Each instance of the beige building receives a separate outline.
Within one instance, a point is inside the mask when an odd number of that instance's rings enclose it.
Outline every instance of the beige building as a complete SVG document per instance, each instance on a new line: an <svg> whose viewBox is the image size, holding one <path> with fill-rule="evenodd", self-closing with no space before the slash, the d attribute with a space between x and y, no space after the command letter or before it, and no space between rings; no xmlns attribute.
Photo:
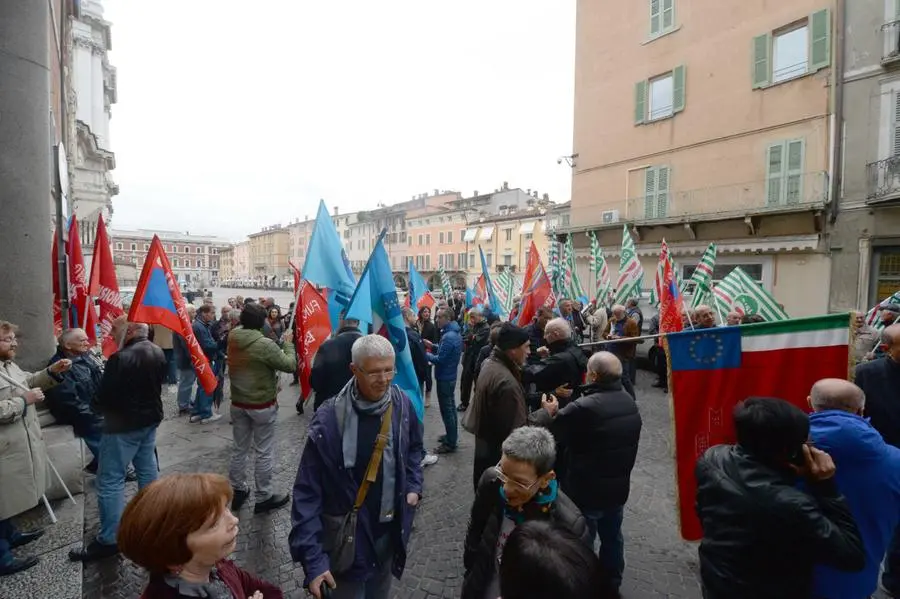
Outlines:
<svg viewBox="0 0 900 599"><path fill-rule="evenodd" d="M250 240L245 240L234 245L233 262L233 275L235 279L242 280L248 280L250 277Z"/></svg>
<svg viewBox="0 0 900 599"><path fill-rule="evenodd" d="M585 232L596 231L616 277L623 223L632 231L645 272L644 288L650 290L661 241L664 237L687 275L711 240L720 246L715 278L723 277L733 265L741 265L796 316L826 313L831 266L822 237L827 220L831 134L829 111L832 18L829 0L786 0L780 3L732 3L715 0L658 0L631 2L577 1L574 155L570 224L556 230L571 233L581 256L579 273L583 282L589 280L587 256L589 242Z"/></svg>
<svg viewBox="0 0 900 599"><path fill-rule="evenodd" d="M220 271L220 253L231 247L231 243L224 238L163 230L135 230L109 229L109 236L120 285L129 287L129 281L137 279L130 273L135 272L139 276L154 236L159 237L176 279L187 288L195 289L218 285L221 278Z"/></svg>
<svg viewBox="0 0 900 599"><path fill-rule="evenodd" d="M290 233L287 227L283 227L279 224L263 228L260 232L249 235L249 278L261 285L269 287L291 286L292 278L288 263L290 255Z"/></svg>

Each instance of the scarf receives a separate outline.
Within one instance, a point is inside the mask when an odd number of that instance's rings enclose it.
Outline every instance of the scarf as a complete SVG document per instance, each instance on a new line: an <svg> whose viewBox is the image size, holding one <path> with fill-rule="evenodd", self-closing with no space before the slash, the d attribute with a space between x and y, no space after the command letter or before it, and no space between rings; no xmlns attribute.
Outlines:
<svg viewBox="0 0 900 599"><path fill-rule="evenodd" d="M520 507L513 507L509 505L508 501L503 485L500 486L500 494L504 507L504 516L512 520L518 525L528 520L549 518L549 512L558 495L558 481L554 479L549 482L547 488L539 490L531 500Z"/></svg>
<svg viewBox="0 0 900 599"><path fill-rule="evenodd" d="M359 415L371 416L376 415L380 416L384 415L395 393L401 393L396 386L391 385L383 397L373 403L360 397L355 379L351 379L335 398L335 411L338 421L338 426L342 436L342 450L344 467L352 470L356 465L358 438ZM395 456L393 433L393 422L391 422L388 431L388 441L383 451L381 468L383 478L381 504L379 519L381 523L392 522L394 515L394 503L396 481Z"/></svg>

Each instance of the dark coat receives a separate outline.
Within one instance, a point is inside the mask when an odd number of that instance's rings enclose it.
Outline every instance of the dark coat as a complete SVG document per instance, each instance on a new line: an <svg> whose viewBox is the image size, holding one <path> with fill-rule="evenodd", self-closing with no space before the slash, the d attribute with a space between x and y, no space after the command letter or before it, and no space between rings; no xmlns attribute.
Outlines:
<svg viewBox="0 0 900 599"><path fill-rule="evenodd" d="M91 406L104 417L104 431L108 433L123 433L157 425L163 420L163 410L161 400L162 385L167 373L167 365L163 350L145 338L138 337L133 339L108 359L99 390Z"/></svg>
<svg viewBox="0 0 900 599"><path fill-rule="evenodd" d="M426 321L417 321L417 329L421 336L422 340L427 340L437 344L439 340L439 333L437 328L433 321L428 320Z"/></svg>
<svg viewBox="0 0 900 599"><path fill-rule="evenodd" d="M336 395L352 377L350 366L352 359L351 349L354 342L363 335L356 327L342 327L336 334L321 345L315 356L310 374L310 385L316 393L315 403L316 407L320 406L328 399Z"/></svg>
<svg viewBox="0 0 900 599"><path fill-rule="evenodd" d="M499 493L501 484L494 469L488 469L481 477L471 511L464 547L463 559L465 571L461 595L462 599L483 599L492 578L496 572L496 549L503 518L503 502ZM548 514L549 520L567 529L582 540L588 547L593 546L585 519L579 509L561 490L560 491Z"/></svg>
<svg viewBox="0 0 900 599"><path fill-rule="evenodd" d="M562 316L569 322L577 341L580 341L583 335L584 330L586 327L584 319L581 313L577 310L573 310L569 317Z"/></svg>
<svg viewBox="0 0 900 599"><path fill-rule="evenodd" d="M424 345L421 337L416 329L412 327L407 327L406 330L413 364L418 382L420 386L425 383L428 377L428 362Z"/></svg>
<svg viewBox="0 0 900 599"><path fill-rule="evenodd" d="M198 317L193 322L192 327L193 333L200 347L204 354L211 362L218 358L219 347L217 339L212 335L212 328L215 322L207 323Z"/></svg>
<svg viewBox="0 0 900 599"><path fill-rule="evenodd" d="M354 503L359 484L354 478L353 470L343 467L342 438L334 408L334 401L330 399L317 410L309 426L306 445L302 454L293 491L292 528L289 537L289 547L293 559L301 564L306 574L306 584L330 568L329 559L322 545L322 514L342 515L350 511ZM407 493L422 494L423 484L421 461L424 455L423 444L423 428L408 397L401 391L393 397L392 429L396 460L396 512L400 516L394 519L391 532L395 551L392 572L398 579L402 574L406 561L406 550L416 510L406 502ZM365 580L375 571L375 550L368 510L363 509L358 512L356 555L353 567L341 576L348 580Z"/></svg>
<svg viewBox="0 0 900 599"><path fill-rule="evenodd" d="M221 579L231 592L234 597L242 599L252 596L256 591L260 591L265 599L283 599L284 595L279 587L255 577L237 566L231 560L222 560L215 565ZM140 599L178 599L185 596L180 594L177 590L167 584L162 577L151 575L149 583Z"/></svg>
<svg viewBox="0 0 900 599"><path fill-rule="evenodd" d="M173 346L177 368L180 370L193 370L192 358L186 342L181 335L173 332L172 336Z"/></svg>
<svg viewBox="0 0 900 599"><path fill-rule="evenodd" d="M546 342L544 338L543 333L537 326L536 322L533 322L525 328L529 336L530 354L528 358L529 363L539 363L541 359L537 352L538 348L546 346Z"/></svg>
<svg viewBox="0 0 900 599"><path fill-rule="evenodd" d="M887 443L896 447L900 447L900 365L888 356L858 365L856 369L854 382L866 393L865 413L870 419L872 425L883 437Z"/></svg>
<svg viewBox="0 0 900 599"><path fill-rule="evenodd" d="M532 416L536 423L549 428L557 442L566 448L565 478L562 482L563 489L582 510L601 510L626 505L630 489L630 476L636 460L642 423L635 401L623 388L619 379L586 385L578 389L579 397L561 409L553 419L543 408Z"/></svg>
<svg viewBox="0 0 900 599"><path fill-rule="evenodd" d="M609 344L608 349L610 352L616 355L622 360L631 360L635 358L636 354L636 347L639 341L633 342L618 342ZM636 337L640 336L640 332L637 321L626 316L624 324L624 332L623 337ZM605 336L610 334L615 331L617 323L610 319L604 334Z"/></svg>
<svg viewBox="0 0 900 599"><path fill-rule="evenodd" d="M587 365L587 359L581 348L571 339L566 339L552 342L548 347L550 355L535 364L527 365L523 371L522 380L525 385L534 384L537 391L542 392L550 392L563 385L567 385L573 391L583 383Z"/></svg>
<svg viewBox="0 0 900 599"><path fill-rule="evenodd" d="M463 366L464 370L469 370L473 372L476 360L482 348L486 346L489 342L490 328L486 321L483 320L467 331L464 337L464 345Z"/></svg>
<svg viewBox="0 0 900 599"><path fill-rule="evenodd" d="M501 350L495 348L490 357L483 363L479 378L479 383L476 387L474 400L475 404L477 426L476 437L487 442L490 447L497 451L511 431L527 423L527 413L525 392L521 382L521 369L511 362Z"/></svg>
<svg viewBox="0 0 900 599"><path fill-rule="evenodd" d="M477 357L476 360L474 372L474 377L477 385L477 380L484 362L490 355L493 350L493 346L487 345L482 348Z"/></svg>
<svg viewBox="0 0 900 599"><path fill-rule="evenodd" d="M845 499L839 494L833 478L807 487L809 492L798 489L796 477L788 471L779 471L760 463L739 446L719 445L707 450L696 464L697 492L696 509L703 527L704 535L699 550L701 573L706 599L793 599L811 597L813 564L823 564L849 571L860 571L865 565L865 555L860 533Z"/></svg>
<svg viewBox="0 0 900 599"><path fill-rule="evenodd" d="M99 389L103 375L103 368L98 360L88 354L71 358L72 366L58 384L45 392L45 402L55 420L60 424L72 426L76 436L82 437L98 434L102 429L102 418L92 409L91 404ZM50 360L48 366L66 357L61 349Z"/></svg>

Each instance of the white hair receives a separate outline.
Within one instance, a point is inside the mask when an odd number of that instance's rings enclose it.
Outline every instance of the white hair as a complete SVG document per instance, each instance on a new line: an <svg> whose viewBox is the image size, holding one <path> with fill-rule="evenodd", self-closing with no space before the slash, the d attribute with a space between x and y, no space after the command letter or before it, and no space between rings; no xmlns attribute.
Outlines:
<svg viewBox="0 0 900 599"><path fill-rule="evenodd" d="M552 469L556 458L556 444L553 435L545 428L533 426L524 426L513 430L502 444L502 453L508 458L533 465L538 475L542 476Z"/></svg>
<svg viewBox="0 0 900 599"><path fill-rule="evenodd" d="M559 317L551 320L545 325L545 337L549 332L556 331L560 333L561 338L566 338L571 336L572 330L568 321L564 318Z"/></svg>
<svg viewBox="0 0 900 599"><path fill-rule="evenodd" d="M70 328L63 331L58 338L58 342L61 347L65 348L77 333L81 332L85 332L84 329L78 328Z"/></svg>
<svg viewBox="0 0 900 599"><path fill-rule="evenodd" d="M587 364L588 371L593 372L603 377L621 377L623 370L621 361L617 356L607 351L598 351L591 356Z"/></svg>
<svg viewBox="0 0 900 599"><path fill-rule="evenodd" d="M363 336L356 340L353 345L351 351L351 355L352 363L360 366L366 359L373 358L395 358L395 352L391 343L384 337L380 335L373 334Z"/></svg>

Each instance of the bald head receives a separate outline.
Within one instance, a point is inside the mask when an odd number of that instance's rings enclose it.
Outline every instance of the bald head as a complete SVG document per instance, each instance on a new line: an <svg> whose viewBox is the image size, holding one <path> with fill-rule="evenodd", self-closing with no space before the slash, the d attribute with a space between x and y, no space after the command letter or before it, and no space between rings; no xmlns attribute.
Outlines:
<svg viewBox="0 0 900 599"><path fill-rule="evenodd" d="M885 328L882 335L885 343L887 343L890 348L900 343L900 323L896 324L893 324Z"/></svg>
<svg viewBox="0 0 900 599"><path fill-rule="evenodd" d="M545 340L549 343L563 339L571 338L571 327L565 318L554 318L547 323L544 329L544 334Z"/></svg>
<svg viewBox="0 0 900 599"><path fill-rule="evenodd" d="M825 410L839 410L854 413L862 413L865 405L865 394L859 387L848 381L841 379L822 379L814 384L810 393L809 402L814 411L819 412Z"/></svg>
<svg viewBox="0 0 900 599"><path fill-rule="evenodd" d="M588 362L587 377L590 382L601 380L616 378L621 378L622 374L622 364L618 357L611 353L606 351L599 351L592 355Z"/></svg>

